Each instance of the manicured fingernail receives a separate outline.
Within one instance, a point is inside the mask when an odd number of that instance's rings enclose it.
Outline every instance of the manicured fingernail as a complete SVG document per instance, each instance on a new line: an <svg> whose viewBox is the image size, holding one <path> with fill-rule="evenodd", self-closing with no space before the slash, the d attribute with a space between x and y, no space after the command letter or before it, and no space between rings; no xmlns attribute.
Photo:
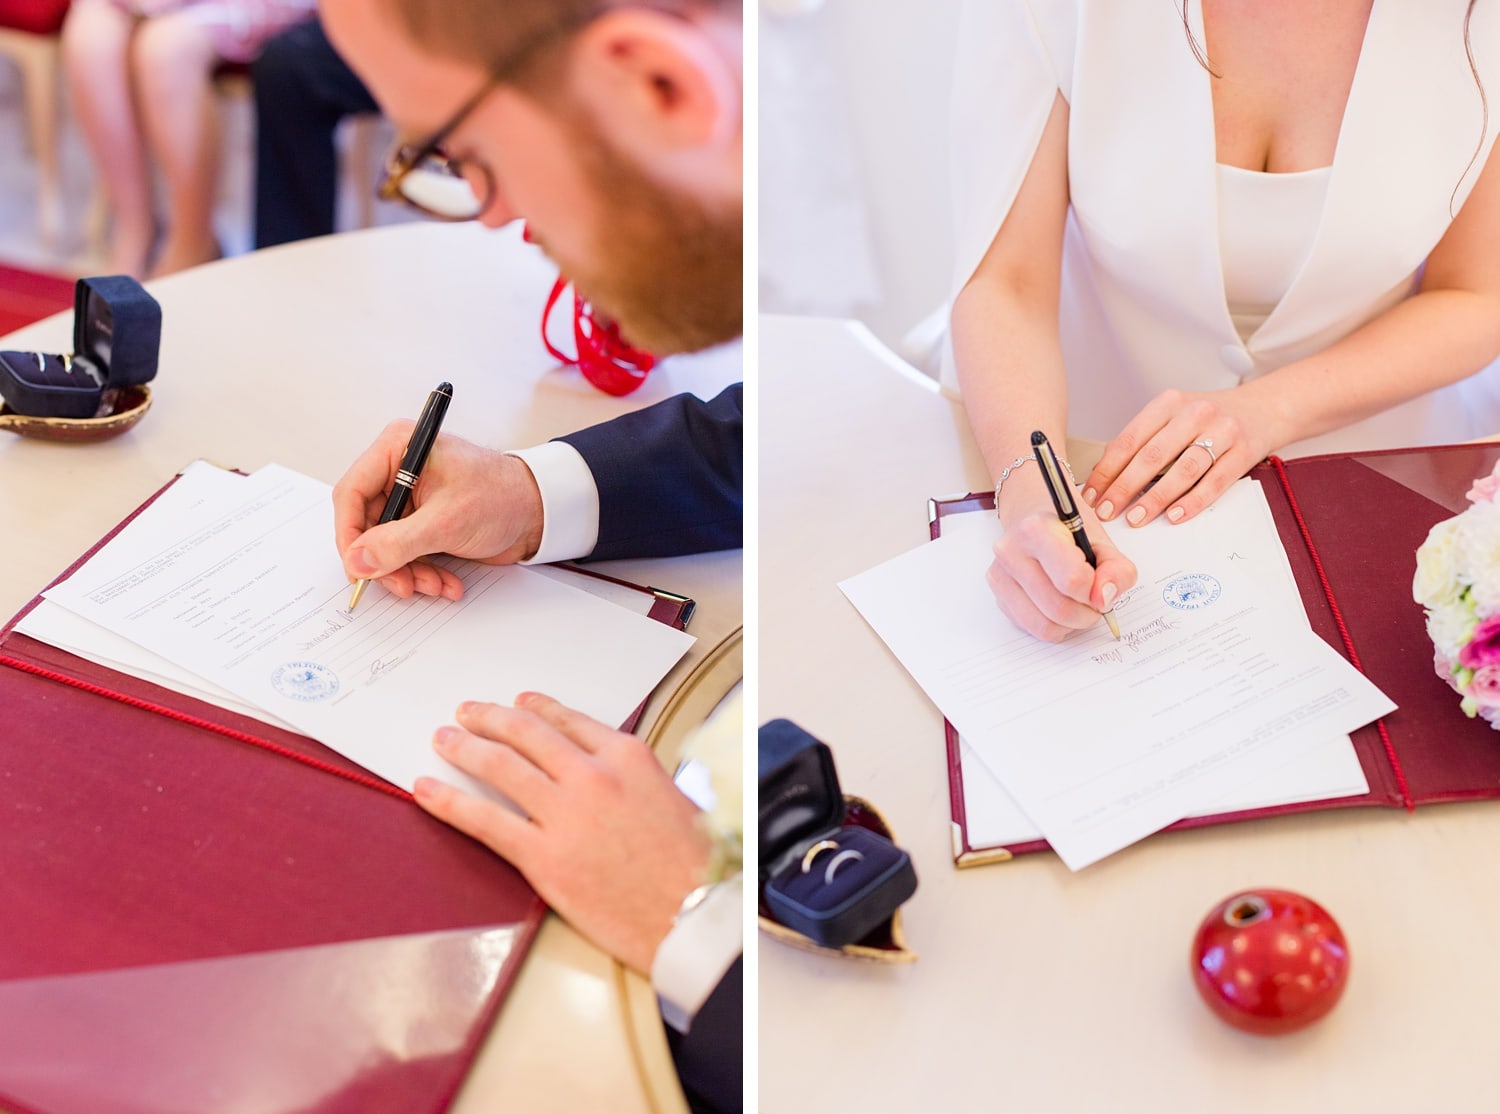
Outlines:
<svg viewBox="0 0 1500 1114"><path fill-rule="evenodd" d="M1176 523L1182 520L1186 514L1184 508L1179 505L1169 509L1166 516L1170 522Z"/></svg>
<svg viewBox="0 0 1500 1114"><path fill-rule="evenodd" d="M433 794L438 784L437 780L429 777L421 777L416 780L413 789L413 796L419 799L430 798Z"/></svg>
<svg viewBox="0 0 1500 1114"><path fill-rule="evenodd" d="M478 708L478 702L467 701L460 704L456 710L457 716L465 716L473 714Z"/></svg>
<svg viewBox="0 0 1500 1114"><path fill-rule="evenodd" d="M441 750L451 746L456 739L457 729L450 726L446 726L439 729L434 733L433 740L434 747Z"/></svg>
<svg viewBox="0 0 1500 1114"><path fill-rule="evenodd" d="M348 553L347 558L348 564L354 573L363 578L369 578L376 570L376 566L372 563L366 550L362 548L355 548Z"/></svg>
<svg viewBox="0 0 1500 1114"><path fill-rule="evenodd" d="M1106 609L1110 606L1117 595L1118 591L1117 587L1112 583L1106 583L1103 588L1101 594Z"/></svg>
<svg viewBox="0 0 1500 1114"><path fill-rule="evenodd" d="M1098 517L1102 520L1106 520L1112 517L1114 511L1113 502L1107 501L1100 503L1097 509Z"/></svg>
<svg viewBox="0 0 1500 1114"><path fill-rule="evenodd" d="M1136 506L1129 511L1126 516L1127 522L1133 526L1139 525L1144 519L1146 515L1146 511L1144 507Z"/></svg>
<svg viewBox="0 0 1500 1114"><path fill-rule="evenodd" d="M1098 494L1092 487L1086 487L1082 493L1082 498L1086 505L1093 506Z"/></svg>

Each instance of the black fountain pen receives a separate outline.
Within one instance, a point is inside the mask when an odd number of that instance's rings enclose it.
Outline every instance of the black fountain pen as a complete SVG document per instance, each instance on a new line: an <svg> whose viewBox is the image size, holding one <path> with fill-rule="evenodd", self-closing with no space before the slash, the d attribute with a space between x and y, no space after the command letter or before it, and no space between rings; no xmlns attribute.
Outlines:
<svg viewBox="0 0 1500 1114"><path fill-rule="evenodd" d="M452 396L452 384L443 381L430 394L414 429L379 521L382 524L395 520L403 513L438 434ZM351 613L358 604L368 584L368 580L362 578L356 582L347 608Z"/></svg>
<svg viewBox="0 0 1500 1114"><path fill-rule="evenodd" d="M1072 495L1071 488L1064 478L1055 453L1043 432L1035 431L1030 435L1034 456L1041 469L1046 486L1062 523L1069 531L1091 568L1097 568L1097 559L1084 528L1081 516ZM1114 639L1119 640L1121 633L1112 607L1101 613Z"/></svg>

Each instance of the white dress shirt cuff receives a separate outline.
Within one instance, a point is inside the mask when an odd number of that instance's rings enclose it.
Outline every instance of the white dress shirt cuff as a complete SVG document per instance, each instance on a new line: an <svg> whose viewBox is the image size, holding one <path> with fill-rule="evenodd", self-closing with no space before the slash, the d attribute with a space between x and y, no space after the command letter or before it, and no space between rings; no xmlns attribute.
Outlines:
<svg viewBox="0 0 1500 1114"><path fill-rule="evenodd" d="M545 564L587 556L597 545L599 525L599 498L597 485L584 459L572 445L562 441L553 441L540 445L508 453L523 461L531 472L540 490L544 516L542 538L537 552L522 564Z"/></svg>
<svg viewBox="0 0 1500 1114"><path fill-rule="evenodd" d="M737 876L714 887L701 903L677 922L660 945L654 958L651 973L652 983L657 992L664 1021L681 1034L690 1030L692 1018L707 1000L743 949L742 879Z"/></svg>

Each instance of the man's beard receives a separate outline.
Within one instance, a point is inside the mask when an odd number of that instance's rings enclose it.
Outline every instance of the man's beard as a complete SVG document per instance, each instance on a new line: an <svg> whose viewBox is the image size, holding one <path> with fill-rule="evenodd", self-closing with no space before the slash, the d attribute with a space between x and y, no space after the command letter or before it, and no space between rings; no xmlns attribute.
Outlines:
<svg viewBox="0 0 1500 1114"><path fill-rule="evenodd" d="M617 323L626 342L658 355L693 351L734 339L742 333L742 207L737 201L720 212L711 211L702 201L659 184L618 152L594 125L574 111L568 123L575 131L580 163L600 205L598 240L590 257L564 267L579 293L607 318Z"/></svg>

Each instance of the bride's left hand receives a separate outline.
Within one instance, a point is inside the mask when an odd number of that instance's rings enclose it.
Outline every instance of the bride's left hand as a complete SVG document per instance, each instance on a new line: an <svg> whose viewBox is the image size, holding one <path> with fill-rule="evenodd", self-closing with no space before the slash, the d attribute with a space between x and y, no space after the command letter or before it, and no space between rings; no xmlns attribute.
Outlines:
<svg viewBox="0 0 1500 1114"><path fill-rule="evenodd" d="M1164 513L1172 523L1187 522L1213 503L1228 487L1279 445L1268 409L1240 388L1224 391L1197 393L1169 390L1152 399L1106 447L1104 453L1085 481L1083 497L1103 522L1123 517L1130 526L1142 526Z"/></svg>

